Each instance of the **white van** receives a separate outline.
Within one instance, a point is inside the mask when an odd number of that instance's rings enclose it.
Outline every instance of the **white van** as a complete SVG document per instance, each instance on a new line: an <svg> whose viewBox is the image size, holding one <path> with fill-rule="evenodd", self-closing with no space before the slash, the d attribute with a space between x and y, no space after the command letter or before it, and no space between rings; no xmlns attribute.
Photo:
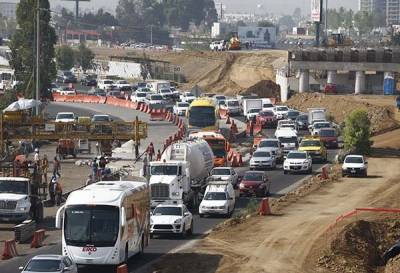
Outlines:
<svg viewBox="0 0 400 273"><path fill-rule="evenodd" d="M214 181L209 183L207 187L202 201L199 208L199 216L202 217L205 215L209 215L213 214L222 215L229 217L231 216L234 210L235 204L235 192L233 187L231 183L227 181Z"/></svg>

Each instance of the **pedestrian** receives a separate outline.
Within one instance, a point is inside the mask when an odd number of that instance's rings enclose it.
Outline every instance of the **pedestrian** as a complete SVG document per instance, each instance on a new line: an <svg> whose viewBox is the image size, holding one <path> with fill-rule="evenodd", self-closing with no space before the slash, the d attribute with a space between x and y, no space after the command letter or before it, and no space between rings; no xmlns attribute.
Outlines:
<svg viewBox="0 0 400 273"><path fill-rule="evenodd" d="M59 178L60 176L61 178L60 170L61 172L61 166L60 162L55 155L53 165L53 176L54 178L57 174Z"/></svg>
<svg viewBox="0 0 400 273"><path fill-rule="evenodd" d="M95 158L92 163L92 176L95 181L99 180L98 179L98 168L97 159Z"/></svg>
<svg viewBox="0 0 400 273"><path fill-rule="evenodd" d="M146 177L147 175L147 169L148 161L147 156L146 154L143 160L143 177Z"/></svg>
<svg viewBox="0 0 400 273"><path fill-rule="evenodd" d="M148 157L149 155L149 160L152 161L153 156L155 152L153 143L151 142L147 148L146 150Z"/></svg>
<svg viewBox="0 0 400 273"><path fill-rule="evenodd" d="M48 157L47 159L47 154L44 154L43 157L41 165L42 171L43 176L45 184L47 184L47 175L49 164Z"/></svg>
<svg viewBox="0 0 400 273"><path fill-rule="evenodd" d="M161 154L160 150L158 150L157 155L157 156L156 160L159 161L161 160Z"/></svg>
<svg viewBox="0 0 400 273"><path fill-rule="evenodd" d="M56 195L57 180L56 176L53 175L49 184L49 190L50 200L51 206L54 206L56 203L56 199L55 201Z"/></svg>
<svg viewBox="0 0 400 273"><path fill-rule="evenodd" d="M91 173L90 175L89 173L88 178L86 181L85 186L87 186L91 184L95 183L97 182L93 179L93 175Z"/></svg>
<svg viewBox="0 0 400 273"><path fill-rule="evenodd" d="M56 205L59 206L62 202L62 188L61 184L59 180L56 180L55 197L56 201Z"/></svg>
<svg viewBox="0 0 400 273"><path fill-rule="evenodd" d="M106 167L107 162L104 156L101 156L99 160L99 165L98 163L100 170L104 170Z"/></svg>
<svg viewBox="0 0 400 273"><path fill-rule="evenodd" d="M34 153L35 151L34 157L34 161L37 165L38 167L40 163L40 159L39 150L38 148L35 148Z"/></svg>

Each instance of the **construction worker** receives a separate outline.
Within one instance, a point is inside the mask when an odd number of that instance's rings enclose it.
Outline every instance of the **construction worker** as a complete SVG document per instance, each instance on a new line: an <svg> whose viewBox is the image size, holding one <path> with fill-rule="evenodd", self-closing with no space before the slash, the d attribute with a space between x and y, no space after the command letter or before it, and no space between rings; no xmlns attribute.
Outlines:
<svg viewBox="0 0 400 273"><path fill-rule="evenodd" d="M35 148L34 152L35 152L34 157L34 161L39 167L40 161L39 149L37 148Z"/></svg>
<svg viewBox="0 0 400 273"><path fill-rule="evenodd" d="M47 184L47 175L49 164L49 162L46 154L44 154L41 165L42 171L43 176L45 184Z"/></svg>
<svg viewBox="0 0 400 273"><path fill-rule="evenodd" d="M55 192L56 190L55 194L56 204L59 207L62 202L62 188L61 184L59 180L56 180L56 187Z"/></svg>
<svg viewBox="0 0 400 273"><path fill-rule="evenodd" d="M156 160L159 161L161 160L161 154L160 150L158 150L157 155L157 156Z"/></svg>
<svg viewBox="0 0 400 273"><path fill-rule="evenodd" d="M147 148L146 152L149 157L149 160L152 161L153 156L155 152L154 146L152 142L151 142Z"/></svg>
<svg viewBox="0 0 400 273"><path fill-rule="evenodd" d="M53 175L49 184L49 192L51 204L53 207L56 203L56 194L57 180L56 176Z"/></svg>
<svg viewBox="0 0 400 273"><path fill-rule="evenodd" d="M54 178L57 174L59 178L60 176L61 178L60 169L61 171L61 166L60 162L55 155L53 163L53 176Z"/></svg>

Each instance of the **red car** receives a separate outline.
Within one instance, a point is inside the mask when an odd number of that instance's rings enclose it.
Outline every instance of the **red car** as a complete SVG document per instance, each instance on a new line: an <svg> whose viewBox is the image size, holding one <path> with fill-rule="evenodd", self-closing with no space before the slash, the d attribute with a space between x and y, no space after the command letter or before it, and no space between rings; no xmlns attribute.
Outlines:
<svg viewBox="0 0 400 273"><path fill-rule="evenodd" d="M337 86L338 85L329 83L325 85L324 89L324 93L327 94L337 94Z"/></svg>
<svg viewBox="0 0 400 273"><path fill-rule="evenodd" d="M327 148L336 149L338 148L338 139L336 130L333 128L322 128L321 130L320 128L319 136L321 140Z"/></svg>
<svg viewBox="0 0 400 273"><path fill-rule="evenodd" d="M262 124L263 127L270 127L268 128L275 127L277 124L277 120L273 112L268 110L266 111L261 111L256 117L256 122L260 124Z"/></svg>
<svg viewBox="0 0 400 273"><path fill-rule="evenodd" d="M242 196L250 196L254 195L258 197L263 197L268 195L270 191L271 182L269 180L267 176L267 173L263 171L247 171L244 175L239 185L239 189L240 191L239 195Z"/></svg>

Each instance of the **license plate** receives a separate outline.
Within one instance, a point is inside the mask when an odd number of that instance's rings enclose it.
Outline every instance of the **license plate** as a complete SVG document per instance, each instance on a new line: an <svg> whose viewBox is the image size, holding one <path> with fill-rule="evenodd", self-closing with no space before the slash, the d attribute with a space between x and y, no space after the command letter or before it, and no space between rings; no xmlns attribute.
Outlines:
<svg viewBox="0 0 400 273"><path fill-rule="evenodd" d="M351 170L351 174L352 172L353 174L356 173L356 170Z"/></svg>

